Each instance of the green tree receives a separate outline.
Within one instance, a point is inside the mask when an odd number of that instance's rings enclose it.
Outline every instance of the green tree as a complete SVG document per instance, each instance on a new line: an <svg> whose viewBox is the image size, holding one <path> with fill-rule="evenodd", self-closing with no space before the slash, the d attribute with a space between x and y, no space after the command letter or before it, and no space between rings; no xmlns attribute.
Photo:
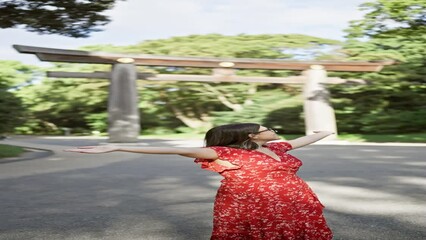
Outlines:
<svg viewBox="0 0 426 240"><path fill-rule="evenodd" d="M349 38L357 38L366 36L375 37L384 33L390 33L403 30L420 31L424 32L426 24L426 3L422 0L406 0L402 1L394 0L374 0L376 1L367 2L360 5L360 9L367 12L363 19L351 22L351 27L348 31L349 33Z"/></svg>
<svg viewBox="0 0 426 240"><path fill-rule="evenodd" d="M33 0L4 0L0 2L0 28L10 28L22 26L29 31L44 34L57 34L72 37L88 37L91 32L101 30L97 27L107 24L110 21L108 17L101 13L114 7L115 0L101 0L87 1L71 0L55 1Z"/></svg>
<svg viewBox="0 0 426 240"><path fill-rule="evenodd" d="M402 1L390 0L378 0L362 4L360 8L367 12L362 20L352 21L348 30L347 41L345 47L345 51L351 60L365 59L368 60L377 60L390 59L395 60L399 63L385 71L386 75L390 75L395 78L407 80L419 83L426 83L426 70L425 66L426 62L426 2L419 0L406 0Z"/></svg>
<svg viewBox="0 0 426 240"><path fill-rule="evenodd" d="M369 80L369 84L362 86L347 87L335 86L332 91L339 121L339 130L347 132L364 132L368 133L377 132L413 132L424 131L426 115L426 27L425 23L426 9L426 2L418 0L394 1L377 0L360 5L361 9L367 12L363 19L351 22L351 26L347 29L348 37L344 50L350 60L379 60L388 59L397 61L396 65L386 67L381 72L375 73L353 74L344 74L348 76L357 77Z"/></svg>
<svg viewBox="0 0 426 240"><path fill-rule="evenodd" d="M65 128L71 128L73 133L86 133L95 130L104 132L106 128L106 119L108 86L108 80L92 79L55 79L42 77L39 81L21 88L18 93L27 107L31 114L23 126L17 128L17 132L25 134L62 134ZM54 69L60 71L71 71L106 70L106 66L92 65L58 64ZM101 119L104 124L100 124Z"/></svg>
<svg viewBox="0 0 426 240"><path fill-rule="evenodd" d="M22 64L16 61L0 61L0 129L0 133L12 133L14 127L18 126L24 122L24 118L26 113L25 108L21 99L16 93L18 89L22 87L23 85L28 84L33 80L33 73L34 67Z"/></svg>

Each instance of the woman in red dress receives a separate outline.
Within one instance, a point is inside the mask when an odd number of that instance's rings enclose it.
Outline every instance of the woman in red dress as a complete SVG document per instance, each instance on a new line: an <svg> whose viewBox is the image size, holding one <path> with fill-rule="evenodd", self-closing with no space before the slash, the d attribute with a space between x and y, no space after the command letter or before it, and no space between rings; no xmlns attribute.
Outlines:
<svg viewBox="0 0 426 240"><path fill-rule="evenodd" d="M86 153L100 153L116 151L157 154L174 154L194 158L196 163L200 164L202 168L219 173L224 177L215 199L212 239L229 240L327 240L332 239L332 234L323 215L323 206L310 188L296 173L302 163L299 159L287 153L287 151L305 146L334 133L323 131L319 131L314 134L287 141L280 141L274 130L254 123L240 123L219 126L211 129L206 133L205 142L207 147L199 148L150 147L127 148L112 146L92 146L75 148L66 151Z"/></svg>

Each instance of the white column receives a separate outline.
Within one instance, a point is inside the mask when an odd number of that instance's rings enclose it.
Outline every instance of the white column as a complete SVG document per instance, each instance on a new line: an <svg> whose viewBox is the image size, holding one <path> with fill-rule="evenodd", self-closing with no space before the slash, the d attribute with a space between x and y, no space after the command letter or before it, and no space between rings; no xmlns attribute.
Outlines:
<svg viewBox="0 0 426 240"><path fill-rule="evenodd" d="M108 130L110 142L136 142L140 131L140 125L138 105L137 90L136 84L137 74L135 65L126 63L118 63L113 65L109 90L108 112L109 124L109 128Z"/></svg>
<svg viewBox="0 0 426 240"><path fill-rule="evenodd" d="M319 65L312 65L309 70L305 70L303 74L307 77L303 90L304 102L305 129L307 135L314 133L312 132L318 130L328 131L332 131L336 133L335 135L331 135L327 138L328 140L335 139L337 135L337 131L335 115L334 110L330 103L329 98L329 93L324 84L327 79L327 75L325 70L323 66Z"/></svg>

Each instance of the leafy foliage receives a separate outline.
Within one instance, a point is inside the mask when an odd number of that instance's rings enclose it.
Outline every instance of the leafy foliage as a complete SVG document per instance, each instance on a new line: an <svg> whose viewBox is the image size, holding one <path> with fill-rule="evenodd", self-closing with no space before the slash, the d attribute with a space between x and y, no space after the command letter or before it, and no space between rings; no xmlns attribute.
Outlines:
<svg viewBox="0 0 426 240"><path fill-rule="evenodd" d="M28 119L27 128L19 129L21 131L31 131L28 133L62 133L63 128L73 128L73 132L88 132L91 126L93 130L103 130L106 128L95 124L89 124L88 119L98 119L94 117L101 113L105 113L107 109L107 90L108 82L104 80L99 80L65 79L58 80L44 79L44 80L32 86L22 89L20 93L25 102L31 111L33 119Z"/></svg>
<svg viewBox="0 0 426 240"><path fill-rule="evenodd" d="M9 133L13 132L14 127L19 125L23 123L26 112L25 108L21 99L17 95L17 91L22 85L29 84L32 78L32 73L31 75L32 68L15 61L0 61L0 129L0 133Z"/></svg>
<svg viewBox="0 0 426 240"><path fill-rule="evenodd" d="M107 16L100 14L113 7L115 0L101 0L87 1L71 0L55 1L33 0L4 0L0 2L0 28L10 28L22 26L29 31L44 34L57 34L72 37L88 37L91 32L100 30L96 27L107 24L110 21Z"/></svg>
<svg viewBox="0 0 426 240"><path fill-rule="evenodd" d="M426 115L426 27L425 23L426 9L426 2L414 0L404 1L393 1L375 0L377 1L362 4L361 8L367 12L364 18L358 21L353 21L348 29L348 38L343 50L348 56L348 60L379 60L388 59L397 61L396 65L386 67L380 73L346 74L348 76L369 80L369 84L362 86L332 86L333 101L337 110L336 114L339 120L339 130L344 132L377 133L413 132L424 131Z"/></svg>
<svg viewBox="0 0 426 240"><path fill-rule="evenodd" d="M426 3L422 0L406 0L402 1L398 0L374 0L376 1L367 2L360 5L360 10L368 11L367 12L362 20L354 21L351 22L351 28L347 30L350 33L349 38L368 36L375 37L381 34L402 30L411 30L414 32L424 29L426 25Z"/></svg>

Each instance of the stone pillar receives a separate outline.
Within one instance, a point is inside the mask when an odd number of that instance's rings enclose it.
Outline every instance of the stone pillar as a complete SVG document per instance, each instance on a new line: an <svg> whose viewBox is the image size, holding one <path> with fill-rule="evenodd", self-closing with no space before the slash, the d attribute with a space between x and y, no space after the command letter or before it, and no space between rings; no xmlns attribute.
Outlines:
<svg viewBox="0 0 426 240"><path fill-rule="evenodd" d="M325 139L331 140L336 138L337 134L336 120L335 117L334 110L331 105L329 99L329 93L324 84L326 81L327 75L325 70L323 66L319 65L312 65L309 70L305 70L303 74L307 77L303 90L304 104L305 126L305 130L307 135L312 134L315 130L332 131L336 133L336 134L330 136Z"/></svg>
<svg viewBox="0 0 426 240"><path fill-rule="evenodd" d="M140 129L140 124L138 106L137 89L136 84L137 74L135 65L127 63L118 63L113 65L109 89L108 111L109 121L109 128L108 130L110 142L124 143L129 142L137 142Z"/></svg>

